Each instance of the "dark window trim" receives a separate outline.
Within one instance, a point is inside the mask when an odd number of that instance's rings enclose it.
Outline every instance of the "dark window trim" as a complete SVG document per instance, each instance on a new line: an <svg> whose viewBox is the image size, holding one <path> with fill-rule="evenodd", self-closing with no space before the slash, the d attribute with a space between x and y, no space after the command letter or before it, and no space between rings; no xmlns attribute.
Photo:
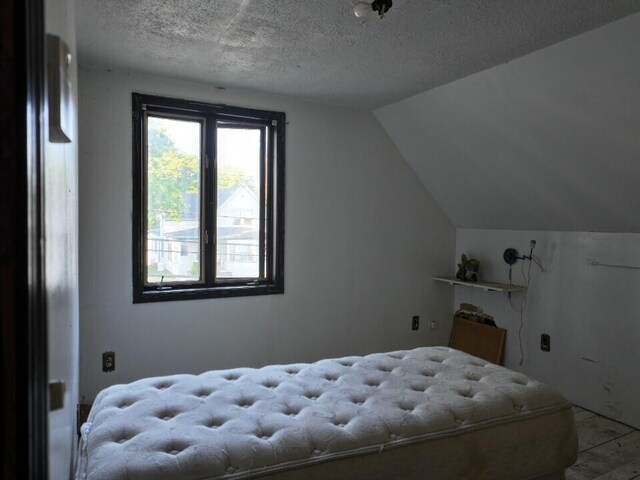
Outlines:
<svg viewBox="0 0 640 480"><path fill-rule="evenodd" d="M174 120L186 120L200 123L201 145L201 156L206 155L204 139L208 131L207 120L205 116L192 113L189 115L182 115L173 110L169 112L153 112L153 117ZM143 164L140 166L143 177L141 184L144 189L144 179L147 174L146 170L147 166L146 155L143 154L140 160ZM200 188L203 193L210 179L202 175ZM147 205L147 197L141 194L142 212L146 211ZM143 244L141 265L146 264L146 257L147 253ZM201 217L205 209L204 201L205 195L202 195L200 206ZM143 270L142 275L143 286L145 289L151 285L147 282ZM146 132L143 128L141 132L143 140L142 146L147 142ZM198 281L194 281L192 285L204 285L204 275ZM201 236L199 244L200 250L203 253L205 245ZM172 288L179 287L180 283L167 282ZM146 230L144 217L141 217L143 222L141 226L143 234ZM147 124L142 121L143 127ZM142 113L141 118L145 115Z"/></svg>
<svg viewBox="0 0 640 480"><path fill-rule="evenodd" d="M133 119L133 226L132 230L133 286L133 303L141 303L163 301L279 294L284 292L284 219L285 163L285 132L286 118L285 113L177 99L137 93L132 93ZM160 289L156 286L146 285L144 264L146 264L145 236L145 193L146 164L145 143L145 111L160 115L174 116L182 114L208 117L215 116L214 121L205 120L203 129L203 151L214 165L203 172L203 195L209 199L215 199L215 136L217 122L239 122L265 128L267 143L261 142L265 151L266 165L260 167L266 178L267 190L274 193L267 196L264 208L265 214L260 229L270 233L267 245L261 240L260 249L265 248L265 262L270 272L266 279L215 279L216 284L198 286L196 282L192 284L170 284L171 289ZM207 258L203 249L203 278L212 281L216 246L214 241L210 241L207 250L211 255ZM211 233L216 232L215 215L205 215L201 225ZM265 181L261 181L261 198L264 198ZM265 268L261 265L261 278ZM214 141L205 141L205 137Z"/></svg>

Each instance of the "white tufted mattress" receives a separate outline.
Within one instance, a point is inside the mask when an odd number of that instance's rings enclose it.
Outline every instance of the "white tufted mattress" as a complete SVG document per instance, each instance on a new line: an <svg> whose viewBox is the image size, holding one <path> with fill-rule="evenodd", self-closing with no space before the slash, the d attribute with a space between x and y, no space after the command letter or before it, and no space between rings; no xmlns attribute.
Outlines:
<svg viewBox="0 0 640 480"><path fill-rule="evenodd" d="M574 463L577 448L576 435L570 405L558 392L521 374L446 347L427 347L410 350L255 369L246 368L144 379L129 384L109 387L98 394L87 422L83 426L77 478L93 480L188 480L266 478L273 479L453 479L476 478L497 479L562 478L562 469Z"/></svg>

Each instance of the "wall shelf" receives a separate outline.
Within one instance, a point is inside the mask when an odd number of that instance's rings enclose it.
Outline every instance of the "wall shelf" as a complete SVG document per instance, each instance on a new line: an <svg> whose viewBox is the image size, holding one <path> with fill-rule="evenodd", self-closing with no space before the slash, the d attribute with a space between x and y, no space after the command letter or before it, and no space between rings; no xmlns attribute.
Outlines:
<svg viewBox="0 0 640 480"><path fill-rule="evenodd" d="M515 292L526 291L527 287L526 286L512 285L493 282L483 281L472 282L468 281L462 281L455 277L442 276L432 277L436 281L447 283L450 285L459 285L481 289L486 291L503 292Z"/></svg>

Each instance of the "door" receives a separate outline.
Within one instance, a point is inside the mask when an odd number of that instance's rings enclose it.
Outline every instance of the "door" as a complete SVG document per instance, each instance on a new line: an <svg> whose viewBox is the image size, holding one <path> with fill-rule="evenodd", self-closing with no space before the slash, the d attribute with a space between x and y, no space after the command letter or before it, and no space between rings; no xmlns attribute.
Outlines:
<svg viewBox="0 0 640 480"><path fill-rule="evenodd" d="M3 394L0 431L2 436L2 479L23 478L33 480L47 478L47 381L46 317L44 300L43 225L42 193L44 66L44 20L42 0L4 0L0 5L0 163L0 308L2 319L0 338L2 359L0 368Z"/></svg>

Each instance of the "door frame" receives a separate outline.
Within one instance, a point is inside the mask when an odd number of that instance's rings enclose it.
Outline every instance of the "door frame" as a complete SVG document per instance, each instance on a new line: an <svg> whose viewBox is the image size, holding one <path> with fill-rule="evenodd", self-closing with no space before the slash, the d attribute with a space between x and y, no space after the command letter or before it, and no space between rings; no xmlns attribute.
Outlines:
<svg viewBox="0 0 640 480"><path fill-rule="evenodd" d="M44 266L44 227L43 164L45 97L45 53L44 0L1 0L0 5L0 68L3 86L0 93L0 232L0 311L2 319L0 334L1 361L0 380L4 390L0 429L2 441L2 479L24 478L34 480L48 478L48 364Z"/></svg>

